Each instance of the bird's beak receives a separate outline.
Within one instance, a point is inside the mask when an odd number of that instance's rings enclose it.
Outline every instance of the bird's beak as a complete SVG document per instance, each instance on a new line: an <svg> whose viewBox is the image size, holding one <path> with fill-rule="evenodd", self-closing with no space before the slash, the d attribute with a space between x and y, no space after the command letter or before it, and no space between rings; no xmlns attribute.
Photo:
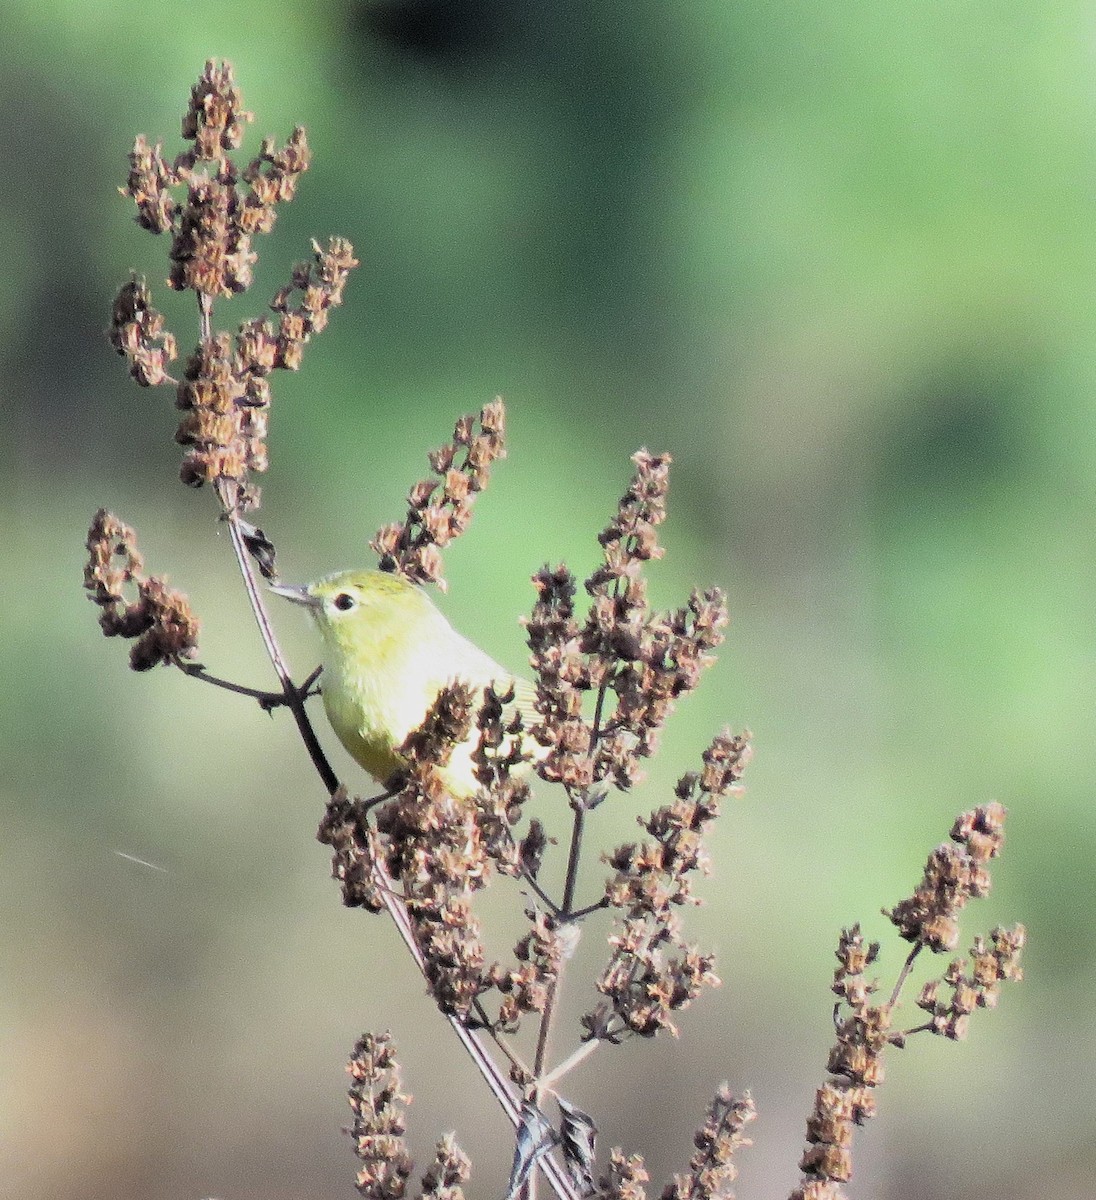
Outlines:
<svg viewBox="0 0 1096 1200"><path fill-rule="evenodd" d="M308 590L308 585L278 584L269 584L269 590L293 603L314 609L319 607L320 603L317 598L310 594Z"/></svg>

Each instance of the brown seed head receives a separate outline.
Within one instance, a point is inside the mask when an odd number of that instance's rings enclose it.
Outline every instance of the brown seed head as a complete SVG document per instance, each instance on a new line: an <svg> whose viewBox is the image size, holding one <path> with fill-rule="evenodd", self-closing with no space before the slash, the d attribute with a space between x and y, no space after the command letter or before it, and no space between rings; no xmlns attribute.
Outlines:
<svg viewBox="0 0 1096 1200"><path fill-rule="evenodd" d="M101 509L93 517L86 543L89 555L84 574L84 585L91 600L101 608L100 625L105 635L136 639L130 653L130 664L134 670L145 671L161 663L168 664L196 655L199 624L185 595L168 587L164 578L144 575L142 558L137 550L135 532L107 510Z"/></svg>
<svg viewBox="0 0 1096 1200"><path fill-rule="evenodd" d="M731 1092L727 1084L722 1084L707 1111L705 1124L694 1135L696 1153L691 1157L689 1174L675 1176L674 1182L663 1190L660 1200L733 1200L734 1194L731 1185L737 1176L738 1170L734 1157L738 1149L753 1144L744 1132L747 1125L757 1117L756 1109L748 1092L739 1100Z"/></svg>
<svg viewBox="0 0 1096 1200"><path fill-rule="evenodd" d="M423 1200L463 1200L464 1193L461 1185L471 1177L471 1162L460 1148L453 1133L448 1133L437 1143L434 1161L424 1174L421 1193Z"/></svg>
<svg viewBox="0 0 1096 1200"><path fill-rule="evenodd" d="M1004 806L994 803L963 813L956 822L951 834L954 845L941 845L929 856L923 879L913 894L886 913L906 940L922 943L937 952L953 950L958 943L958 913L970 899L985 896L991 885L986 863L998 854L1003 844Z"/></svg>
<svg viewBox="0 0 1096 1200"><path fill-rule="evenodd" d="M646 1200L646 1192L643 1185L650 1179L642 1157L638 1155L626 1157L621 1149L614 1147L611 1151L606 1173L599 1179L598 1200Z"/></svg>
<svg viewBox="0 0 1096 1200"><path fill-rule="evenodd" d="M174 382L167 371L167 364L177 357L176 340L166 329L162 315L151 307L150 294L144 279L135 275L119 290L112 307L111 323L108 336L111 344L118 353L129 360L131 375L140 386L154 386L166 382Z"/></svg>
<svg viewBox="0 0 1096 1200"><path fill-rule="evenodd" d="M143 135L138 135L129 156L130 168L126 187L120 191L133 199L137 208L137 224L153 233L165 233L173 228L177 214L177 206L170 190L179 184L179 177L174 168L168 165L162 156L162 144L151 145Z"/></svg>
<svg viewBox="0 0 1096 1200"><path fill-rule="evenodd" d="M352 1080L347 1097L355 1119L348 1131L354 1141L356 1154L363 1165L357 1176L356 1185L360 1194L370 1200L401 1200L413 1167L403 1135L406 1127L406 1110L411 1098L401 1093L399 1067L391 1037L387 1034L365 1034L355 1046L347 1067Z"/></svg>
<svg viewBox="0 0 1096 1200"><path fill-rule="evenodd" d="M202 74L192 89L189 106L182 123L182 137L194 143L193 158L198 161L218 161L241 144L244 127L254 116L243 109L241 93L235 84L231 64L208 59Z"/></svg>
<svg viewBox="0 0 1096 1200"><path fill-rule="evenodd" d="M380 557L380 570L391 571L418 583L432 582L443 588L441 549L466 530L470 522L475 495L486 486L491 464L504 455L504 406L500 397L480 410L478 419L466 414L457 421L452 442L428 455L431 466L439 478L423 480L413 486L409 495L407 514L402 525L391 524L380 529L369 544Z"/></svg>

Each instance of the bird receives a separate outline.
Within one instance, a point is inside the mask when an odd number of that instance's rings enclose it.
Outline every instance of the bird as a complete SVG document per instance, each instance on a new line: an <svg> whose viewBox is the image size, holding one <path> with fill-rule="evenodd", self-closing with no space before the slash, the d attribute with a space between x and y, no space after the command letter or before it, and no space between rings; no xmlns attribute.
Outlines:
<svg viewBox="0 0 1096 1200"><path fill-rule="evenodd" d="M309 584L271 584L272 592L307 609L320 631L324 652L320 687L326 715L343 748L380 784L386 787L406 763L398 752L409 734L421 726L442 688L458 682L473 687L479 704L488 685L501 694L513 692L506 714L520 713L526 730L539 721L533 685L503 667L453 627L421 587L398 575L374 569L335 572ZM454 746L447 763L437 768L444 784L455 800L470 799L480 789L473 756L480 734L474 724L467 739ZM527 737L522 747L538 758L544 750Z"/></svg>

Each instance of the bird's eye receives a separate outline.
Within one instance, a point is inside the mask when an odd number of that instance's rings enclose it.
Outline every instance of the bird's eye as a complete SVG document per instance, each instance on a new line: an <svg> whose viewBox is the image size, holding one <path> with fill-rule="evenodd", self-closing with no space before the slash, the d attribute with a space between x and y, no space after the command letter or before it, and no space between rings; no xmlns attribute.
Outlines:
<svg viewBox="0 0 1096 1200"><path fill-rule="evenodd" d="M355 599L349 592L341 592L335 596L333 603L336 609L343 612L350 611L355 605Z"/></svg>

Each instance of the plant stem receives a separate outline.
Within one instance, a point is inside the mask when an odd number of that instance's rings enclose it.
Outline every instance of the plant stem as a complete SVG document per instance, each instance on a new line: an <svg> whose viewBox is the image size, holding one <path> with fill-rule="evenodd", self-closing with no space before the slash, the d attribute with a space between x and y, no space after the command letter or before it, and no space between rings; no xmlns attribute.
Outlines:
<svg viewBox="0 0 1096 1200"><path fill-rule="evenodd" d="M567 920L573 923L581 920L594 912L602 910L610 906L607 899L603 896L601 899L582 908L574 910L568 913Z"/></svg>
<svg viewBox="0 0 1096 1200"><path fill-rule="evenodd" d="M914 963L922 948L922 943L916 943L911 949L906 959L887 1004L888 1009L894 1007L909 975Z"/></svg>
<svg viewBox="0 0 1096 1200"><path fill-rule="evenodd" d="M334 795L339 787L339 782L324 753L305 709L305 700L309 685L299 689L292 681L287 662L278 643L251 565L236 505L236 489L225 481L218 481L216 488L225 516L235 557L264 646L281 684L285 704L290 709L308 753L329 795Z"/></svg>
<svg viewBox="0 0 1096 1200"><path fill-rule="evenodd" d="M473 1031L469 1030L456 1014L446 1014L446 1019L481 1074L512 1126L517 1130L521 1121L521 1104L502 1072ZM387 909L408 951L425 977L426 963L414 932L410 917L380 857L374 854L370 856L375 883ZM559 1200L580 1200L564 1170L555 1159L545 1155L538 1162Z"/></svg>
<svg viewBox="0 0 1096 1200"><path fill-rule="evenodd" d="M328 793L334 796L341 783L323 753L305 709L304 701L313 676L302 690L292 683L286 661L278 643L253 572L235 506L234 490L218 483L218 494L224 509L235 556L265 648L283 688L283 701L293 714L307 751ZM518 1128L520 1121L520 1102L513 1094L502 1071L473 1032L455 1014L446 1014L446 1018L513 1127ZM422 974L426 977L426 965L406 909L397 894L380 858L373 855L373 871L386 908L407 948ZM545 1156L539 1163L559 1200L578 1200L565 1172L555 1160Z"/></svg>
<svg viewBox="0 0 1096 1200"><path fill-rule="evenodd" d="M225 690L254 699L265 709L271 709L289 703L283 693L272 692L240 685L211 674L200 664L177 660L175 665L186 675Z"/></svg>

